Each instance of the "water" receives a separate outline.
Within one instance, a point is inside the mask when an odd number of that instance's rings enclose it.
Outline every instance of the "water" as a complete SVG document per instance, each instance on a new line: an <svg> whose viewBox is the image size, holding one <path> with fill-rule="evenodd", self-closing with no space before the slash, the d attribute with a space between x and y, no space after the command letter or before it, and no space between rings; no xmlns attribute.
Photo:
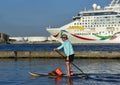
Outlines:
<svg viewBox="0 0 120 85"><path fill-rule="evenodd" d="M0 44L0 51L52 51L54 47L55 48L58 47L60 44ZM74 50L77 51L120 51L120 44L112 44L114 45L108 44L98 44L92 45L88 44L90 45L73 45Z"/></svg>
<svg viewBox="0 0 120 85"><path fill-rule="evenodd" d="M16 61L7 59L1 59L0 62L0 85L119 85L120 83L120 60L113 60L105 59L107 60L101 59L78 59L74 60L74 64L75 64L87 74L89 74L90 78L86 79L76 78L64 78L66 77L59 79L44 77L33 77L28 74L29 71L33 72L42 73L48 73L50 72L57 67L60 67L64 73L66 73L66 69L65 62L63 59L43 59L21 60ZM80 73L80 71L76 69L76 68L72 66L74 71L74 73Z"/></svg>
<svg viewBox="0 0 120 85"><path fill-rule="evenodd" d="M108 60L100 59L101 60L95 59L79 59L74 61L75 64L81 68L84 72L88 74L89 78L88 79L74 78L63 78L59 79L44 77L37 77L39 78L31 77L28 73L29 71L33 72L42 73L48 73L50 72L57 67L60 67L64 73L66 73L66 69L65 62L63 59L46 59L28 60L30 59L22 60L18 59L18 61L11 60L7 59L9 60L0 59L0 85L119 85L120 83L120 60L112 60L106 59ZM60 44L0 44L0 51L52 51L54 47L55 48L58 47ZM107 45L100 44L102 45L95 44L97 45L73 45L74 50L77 51L120 51L120 46L119 44L109 45L105 44ZM79 73L81 72L74 67L73 66L74 72L75 73Z"/></svg>

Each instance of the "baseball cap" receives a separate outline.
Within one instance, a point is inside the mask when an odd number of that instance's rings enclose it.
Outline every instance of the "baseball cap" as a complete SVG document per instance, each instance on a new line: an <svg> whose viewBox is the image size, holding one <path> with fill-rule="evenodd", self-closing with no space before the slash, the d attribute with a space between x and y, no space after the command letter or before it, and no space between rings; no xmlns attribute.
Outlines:
<svg viewBox="0 0 120 85"><path fill-rule="evenodd" d="M61 38L68 38L66 34L62 34Z"/></svg>

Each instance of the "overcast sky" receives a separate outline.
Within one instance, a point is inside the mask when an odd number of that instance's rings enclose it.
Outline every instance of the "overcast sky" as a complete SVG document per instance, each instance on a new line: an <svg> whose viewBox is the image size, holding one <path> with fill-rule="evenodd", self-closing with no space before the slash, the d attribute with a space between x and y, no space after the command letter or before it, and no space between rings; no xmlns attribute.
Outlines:
<svg viewBox="0 0 120 85"><path fill-rule="evenodd" d="M102 7L103 7L109 4L111 0L0 0L0 33L5 33L10 35L11 36L47 36L50 34L46 31L46 27L50 27L48 26L55 27L59 27L64 25L72 21L72 17L78 14L78 13L86 8L87 9L92 9L92 4L95 3L96 3Z"/></svg>

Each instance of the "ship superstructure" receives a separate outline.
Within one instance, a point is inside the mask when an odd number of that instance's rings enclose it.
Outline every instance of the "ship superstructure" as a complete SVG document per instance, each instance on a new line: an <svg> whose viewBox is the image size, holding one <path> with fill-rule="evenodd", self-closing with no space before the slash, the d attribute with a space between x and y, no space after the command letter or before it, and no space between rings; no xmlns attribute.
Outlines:
<svg viewBox="0 0 120 85"><path fill-rule="evenodd" d="M47 31L54 37L59 41L62 42L60 38L62 34L66 34L68 35L71 42L74 43L120 43L120 0L112 0L110 4L107 6L103 8L100 8L102 7L96 4L93 4L93 10L87 10L79 12L78 15L73 17L73 21L59 28L47 28Z"/></svg>

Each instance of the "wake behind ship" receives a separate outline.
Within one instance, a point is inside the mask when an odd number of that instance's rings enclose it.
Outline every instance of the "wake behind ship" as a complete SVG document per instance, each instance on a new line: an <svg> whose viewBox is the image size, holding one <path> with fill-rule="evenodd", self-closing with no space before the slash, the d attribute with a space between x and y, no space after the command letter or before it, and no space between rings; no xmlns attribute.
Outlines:
<svg viewBox="0 0 120 85"><path fill-rule="evenodd" d="M54 38L60 42L62 42L60 38L62 34L67 34L69 38L72 43L120 43L120 0L111 0L111 3L107 6L103 8L100 8L102 7L96 4L93 4L93 10L83 11L79 12L78 15L73 17L73 21L65 25L60 27L61 28L47 28L47 30Z"/></svg>

